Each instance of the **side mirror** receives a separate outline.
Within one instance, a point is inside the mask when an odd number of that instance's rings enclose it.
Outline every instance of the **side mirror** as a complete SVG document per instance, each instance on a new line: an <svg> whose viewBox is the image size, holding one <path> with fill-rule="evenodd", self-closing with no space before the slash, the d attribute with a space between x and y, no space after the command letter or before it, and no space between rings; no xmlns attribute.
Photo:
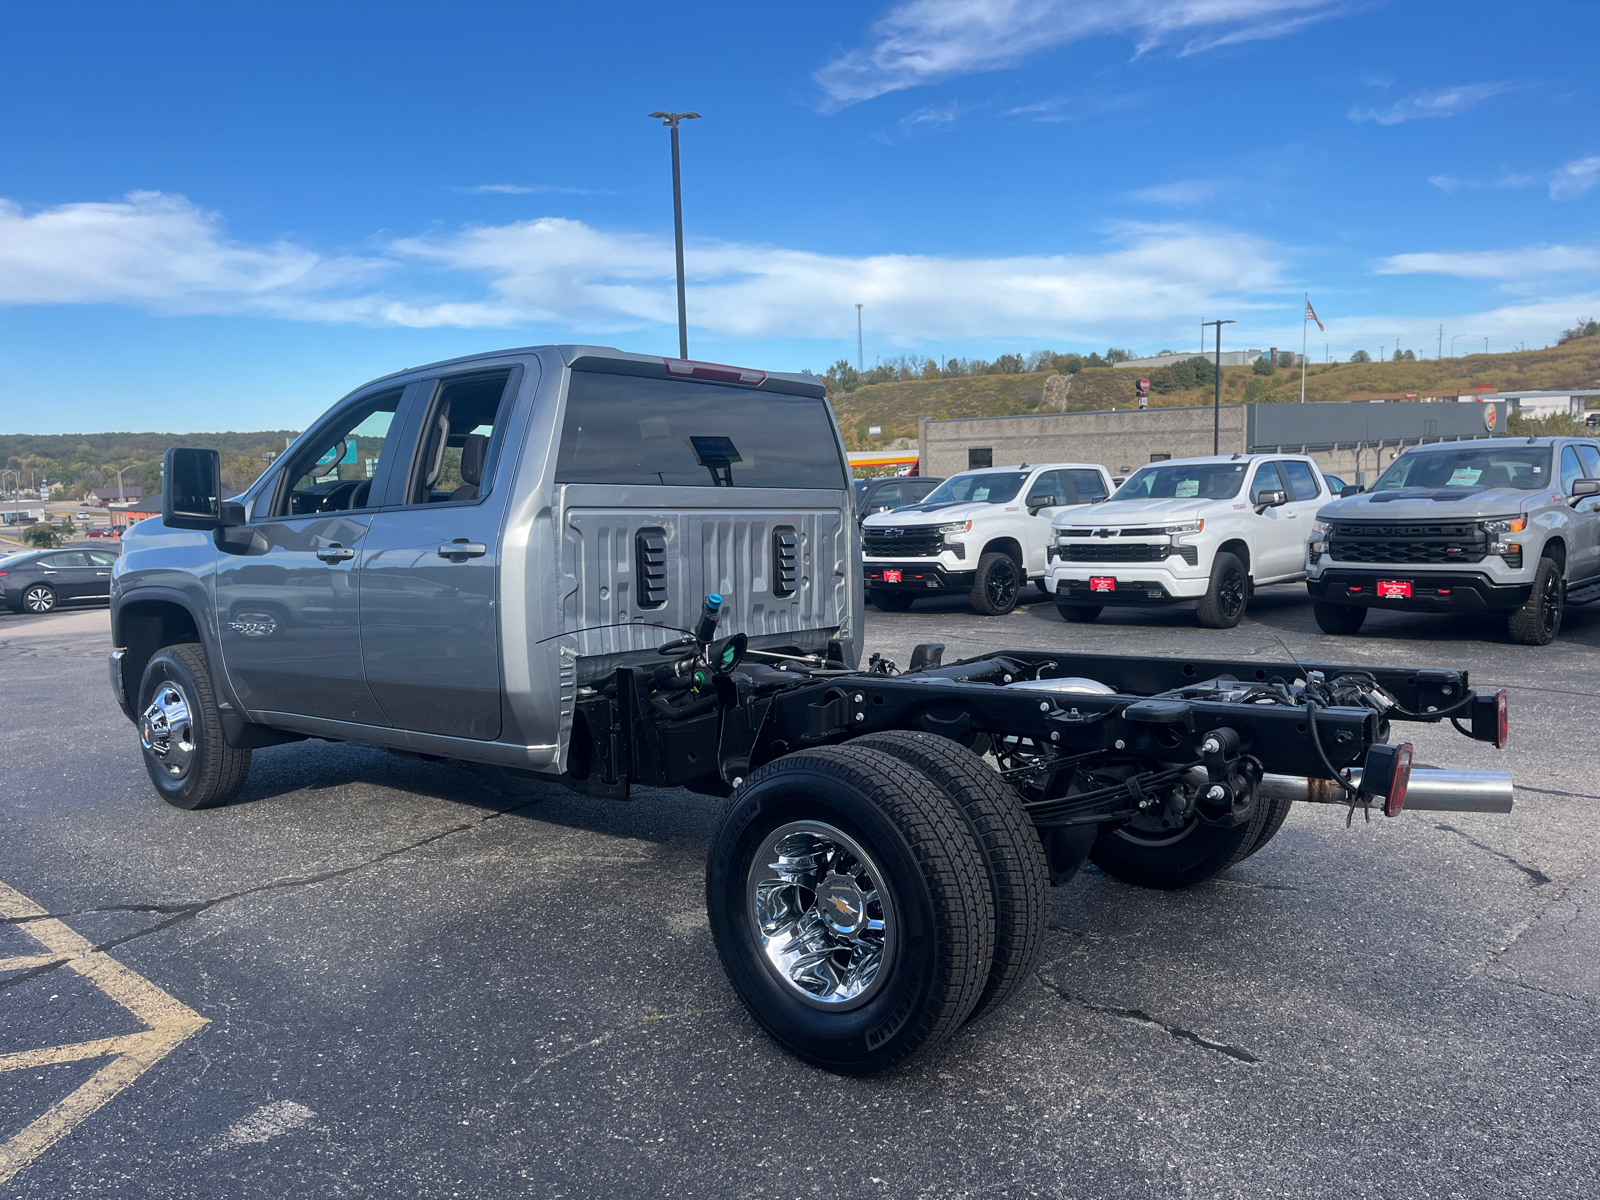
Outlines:
<svg viewBox="0 0 1600 1200"><path fill-rule="evenodd" d="M1600 479L1585 478L1573 481L1571 499L1574 503L1584 498L1600 495Z"/></svg>
<svg viewBox="0 0 1600 1200"><path fill-rule="evenodd" d="M1360 494L1365 490L1361 485L1347 484L1340 490L1340 497L1343 498Z"/></svg>
<svg viewBox="0 0 1600 1200"><path fill-rule="evenodd" d="M1043 492L1036 492L1027 497L1026 505L1030 516L1035 515L1043 508L1053 506L1056 502L1055 496L1051 493Z"/></svg>
<svg viewBox="0 0 1600 1200"><path fill-rule="evenodd" d="M1282 490L1269 490L1258 493L1256 501L1256 508L1258 513L1263 511L1267 508L1280 506L1287 503L1287 493Z"/></svg>
<svg viewBox="0 0 1600 1200"><path fill-rule="evenodd" d="M890 505L878 505L873 507L869 511L869 515L891 511Z"/></svg>
<svg viewBox="0 0 1600 1200"><path fill-rule="evenodd" d="M220 480L220 454L215 450L171 446L164 454L162 473L162 514L164 523L168 528L206 530L222 527L225 523Z"/></svg>

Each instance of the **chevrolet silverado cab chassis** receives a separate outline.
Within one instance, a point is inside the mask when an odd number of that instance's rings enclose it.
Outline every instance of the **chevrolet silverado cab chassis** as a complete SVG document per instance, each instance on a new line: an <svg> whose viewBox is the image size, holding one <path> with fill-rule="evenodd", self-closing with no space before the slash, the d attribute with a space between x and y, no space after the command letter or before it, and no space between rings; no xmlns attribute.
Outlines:
<svg viewBox="0 0 1600 1200"><path fill-rule="evenodd" d="M1390 736L1403 723L1452 721L1467 737L1504 745L1506 693L1475 690L1462 670L1119 656L1016 649L947 664L937 643L918 646L905 670L875 655L860 665L862 570L842 445L815 380L585 347L541 347L412 369L359 389L339 403L239 497L225 501L216 452L173 448L164 463L163 516L130 529L113 583L111 681L159 795L180 808L208 808L240 794L254 750L307 737L368 743L408 754L488 764L618 801L643 787L680 787L728 799L709 851L706 890L710 929L731 982L754 1018L793 1054L831 1070L860 1074L897 1065L1001 1005L1028 975L1041 952L1052 884L1066 883L1086 860L1129 884L1170 890L1196 885L1265 846L1297 800L1396 815L1406 808L1509 812L1510 775L1413 767L1411 746Z"/></svg>

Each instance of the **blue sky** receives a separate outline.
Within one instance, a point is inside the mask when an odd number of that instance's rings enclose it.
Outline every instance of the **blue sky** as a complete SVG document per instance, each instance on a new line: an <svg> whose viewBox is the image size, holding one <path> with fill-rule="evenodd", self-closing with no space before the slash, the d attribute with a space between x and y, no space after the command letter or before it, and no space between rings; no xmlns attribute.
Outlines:
<svg viewBox="0 0 1600 1200"><path fill-rule="evenodd" d="M1301 293L1309 291L1328 332L1312 330L1314 357L1401 344L1430 357L1444 348L1543 346L1580 315L1600 315L1600 143L1593 64L1600 5L1266 0L1004 0L854 5L817 0L807 5L10 4L4 12L8 67L0 81L0 431L296 429L366 378L441 357L512 345L573 340L676 353L667 132L644 115L660 107L704 113L683 132L691 356L779 369L821 368L855 352L855 302L865 304L866 355L989 356L1008 350L1197 347L1201 319L1234 317L1223 346L1299 348Z"/></svg>

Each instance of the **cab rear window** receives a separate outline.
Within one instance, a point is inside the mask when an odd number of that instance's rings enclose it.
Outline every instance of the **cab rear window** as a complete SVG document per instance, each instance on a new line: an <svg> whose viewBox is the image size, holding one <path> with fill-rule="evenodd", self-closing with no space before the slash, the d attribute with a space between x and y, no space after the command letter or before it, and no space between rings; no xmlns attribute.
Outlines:
<svg viewBox="0 0 1600 1200"><path fill-rule="evenodd" d="M671 486L842 489L849 485L824 399L697 382L575 371L571 377L556 469L557 483L645 484Z"/></svg>

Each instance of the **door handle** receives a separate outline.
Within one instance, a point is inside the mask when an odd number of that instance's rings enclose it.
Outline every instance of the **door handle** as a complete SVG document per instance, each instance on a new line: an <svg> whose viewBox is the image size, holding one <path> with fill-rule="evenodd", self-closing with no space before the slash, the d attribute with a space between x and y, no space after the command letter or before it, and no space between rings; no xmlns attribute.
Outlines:
<svg viewBox="0 0 1600 1200"><path fill-rule="evenodd" d="M484 543L476 543L463 539L439 545L436 552L438 556L450 559L460 559L480 557L486 554L487 548Z"/></svg>
<svg viewBox="0 0 1600 1200"><path fill-rule="evenodd" d="M329 563L352 559L356 552L350 548L342 547L336 543L317 549L314 553L319 560Z"/></svg>

